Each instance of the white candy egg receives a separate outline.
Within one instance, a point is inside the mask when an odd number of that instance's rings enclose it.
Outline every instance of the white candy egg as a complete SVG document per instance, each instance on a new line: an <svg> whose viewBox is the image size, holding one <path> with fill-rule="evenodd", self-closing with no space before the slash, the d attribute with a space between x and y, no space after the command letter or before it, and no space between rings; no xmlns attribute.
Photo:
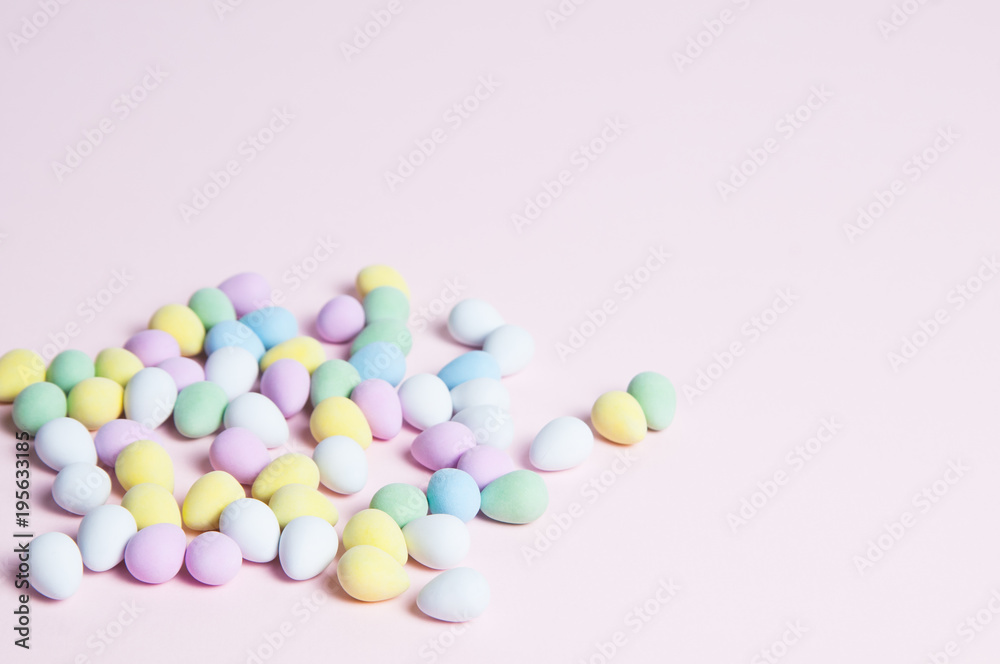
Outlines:
<svg viewBox="0 0 1000 664"><path fill-rule="evenodd" d="M316 516L307 515L296 518L289 522L282 531L278 547L278 555L281 566L288 577L294 580L306 580L321 574L335 559L339 545L338 536L333 526L327 521Z"/></svg>
<svg viewBox="0 0 1000 664"><path fill-rule="evenodd" d="M40 427L35 437L35 451L42 462L57 472L67 465L74 463L97 464L97 454L93 439L85 426L77 420L65 416L50 421Z"/></svg>
<svg viewBox="0 0 1000 664"><path fill-rule="evenodd" d="M535 345L534 339L529 332L520 326L507 324L497 328L488 335L484 341L483 350L493 356L499 365L503 376L507 376L518 372L527 366L534 355Z"/></svg>
<svg viewBox="0 0 1000 664"><path fill-rule="evenodd" d="M170 374L161 368L149 367L138 371L128 382L124 391L124 409L126 418L138 422L147 429L155 429L165 422L172 414L178 393L176 383Z"/></svg>
<svg viewBox="0 0 1000 664"><path fill-rule="evenodd" d="M284 416L275 404L269 399L261 394L253 392L249 392L235 398L226 409L223 420L225 428L240 427L248 429L254 433L269 448L274 448L283 445L289 439L289 429L288 424Z"/></svg>
<svg viewBox="0 0 1000 664"><path fill-rule="evenodd" d="M92 463L72 463L60 470L52 486L52 495L56 504L72 514L83 515L104 504L109 498L111 491L111 480L107 472Z"/></svg>
<svg viewBox="0 0 1000 664"><path fill-rule="evenodd" d="M256 357L244 348L237 346L227 346L218 349L211 353L206 361L205 370L206 379L221 386L231 402L238 397L251 391L259 373L259 366Z"/></svg>
<svg viewBox="0 0 1000 664"><path fill-rule="evenodd" d="M453 338L460 343L477 348L481 348L487 336L493 331L504 324L504 320L493 306L481 299L471 298L458 302L450 312L447 324L448 329Z"/></svg>
<svg viewBox="0 0 1000 664"><path fill-rule="evenodd" d="M313 459L319 469L321 483L331 490L341 494L353 494L362 490L367 482L368 464L365 452L359 443L347 436L337 435L325 439L318 444L313 452Z"/></svg>
<svg viewBox="0 0 1000 664"><path fill-rule="evenodd" d="M416 429L423 430L450 419L452 415L452 402L450 393L445 383L437 375L422 373L407 378L399 387L398 394L404 420Z"/></svg>
<svg viewBox="0 0 1000 664"><path fill-rule="evenodd" d="M594 435L589 425L576 417L566 416L554 419L543 427L535 437L530 447L529 458L533 466L541 470L552 471L563 470L577 466L588 458L594 445Z"/></svg>
<svg viewBox="0 0 1000 664"><path fill-rule="evenodd" d="M496 406L508 410L510 406L510 396L506 387L498 380L492 378L480 377L461 383L451 390L451 395L453 407L456 412L475 406L486 405Z"/></svg>
<svg viewBox="0 0 1000 664"><path fill-rule="evenodd" d="M477 443L505 449L512 443L514 435L514 426L512 417L506 409L491 405L479 405L466 408L458 412L452 417L452 421L459 422L465 425L474 433Z"/></svg>
<svg viewBox="0 0 1000 664"><path fill-rule="evenodd" d="M402 529L409 555L418 562L433 569L450 569L460 564L468 553L470 546L470 537L466 523L454 515L441 513L419 517L411 521Z"/></svg>
<svg viewBox="0 0 1000 664"><path fill-rule="evenodd" d="M272 561L278 553L280 530L278 519L265 502L251 498L243 498L230 503L223 511L220 517L220 531L235 541L239 545L244 559L252 562L265 563Z"/></svg>
<svg viewBox="0 0 1000 664"><path fill-rule="evenodd" d="M82 580L83 568L81 553L73 539L61 532L50 532L35 537L29 545L30 567L29 583L36 591L47 597L58 600L63 600L72 596L77 590Z"/></svg>
<svg viewBox="0 0 1000 664"><path fill-rule="evenodd" d="M113 568L123 560L127 543L137 532L136 520L127 509L118 505L100 505L87 513L80 523L77 537L77 541L84 566L95 572L102 572Z"/></svg>
<svg viewBox="0 0 1000 664"><path fill-rule="evenodd" d="M420 592L417 599L417 605L423 613L438 620L450 622L463 622L479 617L486 609L490 600L490 590L488 582L482 574L468 567L460 567L443 572L430 581Z"/></svg>

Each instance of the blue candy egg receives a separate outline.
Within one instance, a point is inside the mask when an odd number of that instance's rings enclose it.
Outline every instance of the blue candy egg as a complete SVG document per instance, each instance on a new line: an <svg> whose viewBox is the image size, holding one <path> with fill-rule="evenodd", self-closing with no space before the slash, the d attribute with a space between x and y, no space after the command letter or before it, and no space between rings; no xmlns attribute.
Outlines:
<svg viewBox="0 0 1000 664"><path fill-rule="evenodd" d="M431 514L450 514L466 522L472 520L480 510L481 500L481 494L475 479L469 474L464 471L453 468L446 468L436 471L430 478L426 494Z"/></svg>
<svg viewBox="0 0 1000 664"><path fill-rule="evenodd" d="M266 351L259 337L248 327L239 321L231 320L225 320L217 323L209 330L204 343L205 354L210 355L220 348L232 346L241 347L248 351L259 361Z"/></svg>
<svg viewBox="0 0 1000 664"><path fill-rule="evenodd" d="M395 387L400 383L405 375L406 369L405 356L397 345L389 342L372 342L362 348L350 358L349 363L355 367L360 375L362 381L374 378L378 378L386 381Z"/></svg>
<svg viewBox="0 0 1000 664"><path fill-rule="evenodd" d="M492 355L480 350L475 350L463 354L451 361L438 372L438 376L445 383L449 390L460 384L475 378L485 377L494 378L498 380L501 378L501 370L497 361Z"/></svg>
<svg viewBox="0 0 1000 664"><path fill-rule="evenodd" d="M298 336L299 332L298 322L293 314L283 307L270 306L251 311L240 318L240 322L247 326L259 337L265 349L269 349L283 342Z"/></svg>

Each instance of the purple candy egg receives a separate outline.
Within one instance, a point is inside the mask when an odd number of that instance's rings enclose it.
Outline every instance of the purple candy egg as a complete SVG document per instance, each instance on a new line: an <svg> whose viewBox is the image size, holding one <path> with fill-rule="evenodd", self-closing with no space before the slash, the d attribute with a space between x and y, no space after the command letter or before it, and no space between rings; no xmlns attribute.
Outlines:
<svg viewBox="0 0 1000 664"><path fill-rule="evenodd" d="M204 369L197 361L191 358L178 356L169 358L156 366L166 371L173 379L179 392L189 385L198 382L206 381Z"/></svg>
<svg viewBox="0 0 1000 664"><path fill-rule="evenodd" d="M363 413L370 427L374 437L384 440L389 440L398 434L402 427L402 414L401 405L397 393L391 384L381 379L369 379L361 382L353 390L350 397Z"/></svg>
<svg viewBox="0 0 1000 664"><path fill-rule="evenodd" d="M476 446L476 441L473 432L466 426L458 422L448 421L430 427L419 434L413 441L411 447L411 454L420 464L431 470L436 471L443 468L454 468L464 452Z"/></svg>
<svg viewBox="0 0 1000 664"><path fill-rule="evenodd" d="M477 445L463 453L457 464L457 468L464 471L472 477L480 490L497 478L516 469L513 461L506 451L498 447L487 445Z"/></svg>
<svg viewBox="0 0 1000 664"><path fill-rule="evenodd" d="M362 304L352 296L344 294L333 298L323 306L318 315L316 325L319 336L325 340L334 343L341 343L351 340L365 327L365 314Z"/></svg>
<svg viewBox="0 0 1000 664"><path fill-rule="evenodd" d="M163 330L155 329L149 329L138 332L125 343L124 348L138 357L146 367L154 367L171 358L177 357L181 355L179 344L173 336Z"/></svg>
<svg viewBox="0 0 1000 664"><path fill-rule="evenodd" d="M221 283L218 288L224 292L231 301L238 317L265 306L270 302L271 294L270 285L262 275L252 272L246 272L232 276Z"/></svg>
<svg viewBox="0 0 1000 664"><path fill-rule="evenodd" d="M184 558L185 566L192 577L203 584L216 586L224 584L233 579L241 568L243 557L239 546L231 537L216 531L209 531L196 536L188 545Z"/></svg>
<svg viewBox="0 0 1000 664"><path fill-rule="evenodd" d="M227 472L243 484L251 484L259 474L271 461L268 449L258 436L250 430L240 427L232 427L221 432L213 441L209 449L209 459L213 469Z"/></svg>
<svg viewBox="0 0 1000 664"><path fill-rule="evenodd" d="M138 422L127 419L114 419L101 426L94 436L94 443L100 462L113 469L118 455L126 446L139 440L150 440L162 444L161 440L154 430L148 429Z"/></svg>
<svg viewBox="0 0 1000 664"><path fill-rule="evenodd" d="M145 583L154 584L164 583L177 575L183 565L187 541L185 534L181 527L171 523L159 523L145 527L133 536L127 543L124 556L127 569L134 578Z"/></svg>
<svg viewBox="0 0 1000 664"><path fill-rule="evenodd" d="M274 402L285 418L289 418L301 411L310 396L310 375L306 367L296 360L289 358L285 358L276 361L268 367L261 378L260 387L260 392Z"/></svg>

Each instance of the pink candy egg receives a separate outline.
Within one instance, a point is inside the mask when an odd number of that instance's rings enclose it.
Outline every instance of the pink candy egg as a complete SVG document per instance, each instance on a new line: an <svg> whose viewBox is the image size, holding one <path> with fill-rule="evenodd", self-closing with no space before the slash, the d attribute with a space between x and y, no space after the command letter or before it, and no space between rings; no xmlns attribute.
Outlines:
<svg viewBox="0 0 1000 664"><path fill-rule="evenodd" d="M215 531L209 531L201 534L194 538L187 547L184 559L185 566L192 577L203 584L216 586L224 584L233 579L241 568L243 557L239 545L225 534Z"/></svg>
<svg viewBox="0 0 1000 664"><path fill-rule="evenodd" d="M145 583L154 584L164 583L177 575L183 565L187 541L184 531L177 525L170 523L159 523L145 527L133 536L127 543L124 556L127 569L134 578Z"/></svg>
<svg viewBox="0 0 1000 664"><path fill-rule="evenodd" d="M252 484L259 474L271 461L268 449L258 436L248 429L236 427L223 430L213 441L209 449L209 459L213 469L227 472L242 484Z"/></svg>
<svg viewBox="0 0 1000 664"><path fill-rule="evenodd" d="M139 440L151 440L158 443L163 443L158 435L138 422L127 419L114 419L101 426L94 436L94 443L100 462L113 469L119 452L128 445Z"/></svg>
<svg viewBox="0 0 1000 664"><path fill-rule="evenodd" d="M146 367L153 367L158 365L170 358L179 357L181 354L179 344L173 336L163 330L149 329L138 332L125 343L124 348L138 357Z"/></svg>
<svg viewBox="0 0 1000 664"><path fill-rule="evenodd" d="M333 298L323 306L318 315L316 324L317 332L322 339L334 343L341 343L351 340L365 327L365 314L361 303L353 297L345 294Z"/></svg>
<svg viewBox="0 0 1000 664"><path fill-rule="evenodd" d="M197 361L191 358L178 356L169 358L156 366L166 371L173 379L179 392L189 385L206 380L204 369Z"/></svg>
<svg viewBox="0 0 1000 664"><path fill-rule="evenodd" d="M402 413L400 401L397 393L391 384L381 379L369 379L361 382L353 389L350 398L360 409L368 422L374 437L384 440L391 439L399 433L402 427Z"/></svg>
<svg viewBox="0 0 1000 664"><path fill-rule="evenodd" d="M494 480L516 469L513 461L506 451L498 447L487 445L476 445L463 453L457 463L457 468L469 474L476 482L480 490L484 488Z"/></svg>
<svg viewBox="0 0 1000 664"><path fill-rule="evenodd" d="M473 432L466 426L458 422L448 421L430 427L419 434L413 441L411 447L411 453L415 460L430 470L435 471L444 468L454 468L463 454L468 450L476 446L476 441Z"/></svg>
<svg viewBox="0 0 1000 664"><path fill-rule="evenodd" d="M237 317L240 317L265 305L270 301L271 295L270 285L262 275L252 272L246 272L232 276L221 283L218 288L224 292L233 304Z"/></svg>
<svg viewBox="0 0 1000 664"><path fill-rule="evenodd" d="M289 418L301 411L309 398L310 390L310 375L306 367L296 360L289 358L285 358L276 361L268 367L261 378L260 387L260 392L274 402L285 418Z"/></svg>

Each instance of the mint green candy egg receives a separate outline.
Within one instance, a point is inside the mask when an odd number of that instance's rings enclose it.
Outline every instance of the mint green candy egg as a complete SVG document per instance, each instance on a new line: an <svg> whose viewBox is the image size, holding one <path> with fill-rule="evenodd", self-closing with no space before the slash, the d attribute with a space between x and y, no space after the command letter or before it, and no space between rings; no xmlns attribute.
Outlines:
<svg viewBox="0 0 1000 664"><path fill-rule="evenodd" d="M46 381L56 384L67 394L76 384L85 379L95 377L95 362L85 353L78 350L70 349L60 353L53 358L46 372Z"/></svg>
<svg viewBox="0 0 1000 664"><path fill-rule="evenodd" d="M223 321L233 321L237 320L235 309L229 297L221 290L217 288L202 288L193 294L188 303L188 307L193 310L204 326L206 331L210 329L216 324Z"/></svg>
<svg viewBox="0 0 1000 664"><path fill-rule="evenodd" d="M536 473L530 470L520 469L501 476L489 484L481 492L481 512L495 521L513 524L524 524L534 521L543 515L548 506L549 496L544 480Z"/></svg>
<svg viewBox="0 0 1000 664"><path fill-rule="evenodd" d="M347 361L339 359L334 359L321 363L311 375L310 400L314 408L325 399L335 396L349 398L354 388L361 382L361 377L357 369Z"/></svg>
<svg viewBox="0 0 1000 664"><path fill-rule="evenodd" d="M228 403L227 395L222 387L209 381L200 381L187 386L178 395L174 405L173 416L175 426L179 433L188 438L198 438L212 434L221 426Z"/></svg>
<svg viewBox="0 0 1000 664"><path fill-rule="evenodd" d="M374 289L364 298L363 306L367 323L383 320L394 320L405 321L409 318L410 308L409 299L400 289L390 286L381 286Z"/></svg>
<svg viewBox="0 0 1000 664"><path fill-rule="evenodd" d="M674 419L676 408L676 391L669 379L659 373L648 371L636 375L628 385L627 392L635 398L640 405L645 416L648 428L657 431L667 428Z"/></svg>
<svg viewBox="0 0 1000 664"><path fill-rule="evenodd" d="M395 522L401 528L417 518L427 515L429 508L428 501L423 491L413 485L402 483L393 483L382 487L372 497L369 507L387 513Z"/></svg>
<svg viewBox="0 0 1000 664"><path fill-rule="evenodd" d="M41 426L52 420L67 416L67 397L65 393L58 385L48 382L38 382L25 387L14 400L12 411L13 420L17 428L34 436Z"/></svg>

